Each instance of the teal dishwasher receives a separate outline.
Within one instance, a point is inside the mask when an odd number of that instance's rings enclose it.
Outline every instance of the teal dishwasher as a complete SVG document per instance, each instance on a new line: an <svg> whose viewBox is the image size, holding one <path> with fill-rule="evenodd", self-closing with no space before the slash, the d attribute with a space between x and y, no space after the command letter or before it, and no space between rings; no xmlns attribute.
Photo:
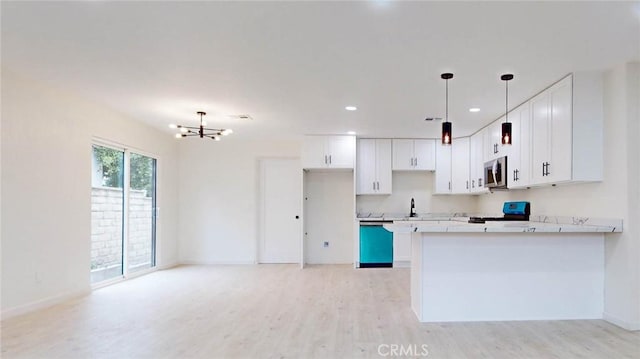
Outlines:
<svg viewBox="0 0 640 359"><path fill-rule="evenodd" d="M386 230L383 226L383 222L379 221L373 221L369 222L363 221L360 224L360 254L360 268L392 267L393 261L393 233Z"/></svg>

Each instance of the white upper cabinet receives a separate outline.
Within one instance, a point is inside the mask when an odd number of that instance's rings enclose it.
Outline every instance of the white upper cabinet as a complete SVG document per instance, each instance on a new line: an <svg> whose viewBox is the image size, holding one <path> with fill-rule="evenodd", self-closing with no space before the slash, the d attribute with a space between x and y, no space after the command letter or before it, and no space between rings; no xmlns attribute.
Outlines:
<svg viewBox="0 0 640 359"><path fill-rule="evenodd" d="M470 159L470 140L468 136L463 138L457 138L452 141L451 150L451 193L458 194L470 193L470 176L469 178L470 171L469 167Z"/></svg>
<svg viewBox="0 0 640 359"><path fill-rule="evenodd" d="M470 193L481 193L488 192L488 189L484 187L484 174L485 152L485 139L487 130L486 128L469 137L469 149Z"/></svg>
<svg viewBox="0 0 640 359"><path fill-rule="evenodd" d="M392 141L393 145L393 170L405 170L412 171L416 170L429 171L435 170L435 140L431 139L395 139Z"/></svg>
<svg viewBox="0 0 640 359"><path fill-rule="evenodd" d="M439 145L436 146L436 162L435 185L435 194L447 194L451 193L452 167L451 159L452 153L452 146L448 145Z"/></svg>
<svg viewBox="0 0 640 359"><path fill-rule="evenodd" d="M365 194L391 194L392 190L392 168L391 166L392 158L391 154L392 148L390 139L359 139L357 143L357 175L357 179L356 194L360 195Z"/></svg>
<svg viewBox="0 0 640 359"><path fill-rule="evenodd" d="M503 116L486 127L485 142L485 157L487 161L508 155L507 151L509 146L502 145L502 141L501 137L502 133L502 123L505 122L505 116Z"/></svg>
<svg viewBox="0 0 640 359"><path fill-rule="evenodd" d="M326 136L320 136L310 135L304 137L302 149L302 164L304 169L325 169L329 168L344 169L353 169L354 165L356 144L355 136L344 136L340 135Z"/></svg>
<svg viewBox="0 0 640 359"><path fill-rule="evenodd" d="M530 185L530 179L531 147L530 143L531 139L530 103L528 102L519 106L515 109L509 112L509 120L512 124L512 142L507 160L507 184L508 188L522 188Z"/></svg>
<svg viewBox="0 0 640 359"><path fill-rule="evenodd" d="M539 94L530 101L531 109L531 135L530 150L531 154L530 175L530 186L568 182L601 181L603 174L603 140L602 135L603 117L602 75L598 73L576 73L566 77ZM521 159L523 153L521 148Z"/></svg>

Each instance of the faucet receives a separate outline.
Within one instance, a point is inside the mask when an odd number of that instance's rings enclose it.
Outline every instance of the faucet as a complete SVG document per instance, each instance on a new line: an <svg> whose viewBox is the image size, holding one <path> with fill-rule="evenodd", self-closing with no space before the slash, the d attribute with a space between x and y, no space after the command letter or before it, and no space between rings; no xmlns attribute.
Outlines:
<svg viewBox="0 0 640 359"><path fill-rule="evenodd" d="M411 217L416 217L416 213L415 206L414 198L411 198L410 216Z"/></svg>

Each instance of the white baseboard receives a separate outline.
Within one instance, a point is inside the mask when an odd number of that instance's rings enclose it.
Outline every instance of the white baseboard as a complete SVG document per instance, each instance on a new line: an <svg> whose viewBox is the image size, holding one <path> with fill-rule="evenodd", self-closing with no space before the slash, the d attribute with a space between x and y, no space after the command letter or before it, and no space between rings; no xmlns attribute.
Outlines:
<svg viewBox="0 0 640 359"><path fill-rule="evenodd" d="M85 296L91 293L91 289L87 287L87 289L63 294L39 300L15 307L3 310L0 315L0 319L3 320L24 314L49 307L53 306L60 303L77 298Z"/></svg>
<svg viewBox="0 0 640 359"><path fill-rule="evenodd" d="M178 265L251 265L258 264L254 260L238 261L228 261L206 260L194 260L189 259L185 260L181 260Z"/></svg>
<svg viewBox="0 0 640 359"><path fill-rule="evenodd" d="M605 312L603 315L604 320L622 328L631 331L636 331L640 330L640 322L633 322L621 319L614 316Z"/></svg>
<svg viewBox="0 0 640 359"><path fill-rule="evenodd" d="M180 265L181 264L177 262L173 262L171 263L165 264L157 267L158 270L165 270L169 269L174 268Z"/></svg>

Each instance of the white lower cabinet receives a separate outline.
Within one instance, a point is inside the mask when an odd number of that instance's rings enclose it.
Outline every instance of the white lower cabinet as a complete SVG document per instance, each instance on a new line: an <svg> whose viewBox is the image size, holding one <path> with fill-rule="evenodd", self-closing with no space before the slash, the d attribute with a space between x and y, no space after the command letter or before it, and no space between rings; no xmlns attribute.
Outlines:
<svg viewBox="0 0 640 359"><path fill-rule="evenodd" d="M451 193L452 165L451 161L452 149L452 145L446 145L436 144L436 162L435 185L435 194L447 194Z"/></svg>
<svg viewBox="0 0 640 359"><path fill-rule="evenodd" d="M400 267L405 266L409 264L411 259L411 233L393 233L393 258L394 266Z"/></svg>
<svg viewBox="0 0 640 359"><path fill-rule="evenodd" d="M365 194L391 194L392 190L392 168L391 139L359 139L357 145L357 175L357 179L356 194L360 195Z"/></svg>

